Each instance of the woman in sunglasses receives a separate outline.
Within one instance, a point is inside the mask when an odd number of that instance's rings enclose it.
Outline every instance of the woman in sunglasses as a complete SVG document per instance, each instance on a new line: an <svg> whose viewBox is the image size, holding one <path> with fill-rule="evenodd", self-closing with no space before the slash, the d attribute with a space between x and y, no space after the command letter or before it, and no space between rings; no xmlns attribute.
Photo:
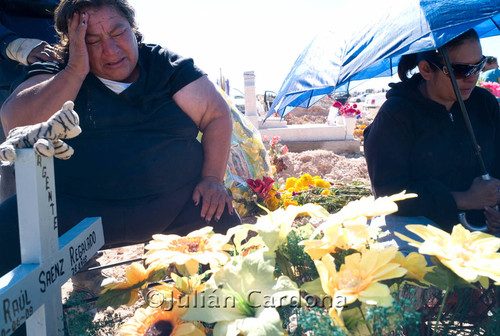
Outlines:
<svg viewBox="0 0 500 336"><path fill-rule="evenodd" d="M451 232L452 227L459 223L458 214L465 211L468 221L475 226L487 226L491 232L498 232L500 228L500 213L493 209L500 201L500 164L500 111L494 96L486 90L475 85L485 61L477 33L471 29L448 43L446 47L453 69L446 68L442 56L436 50L402 56L398 68L398 74L402 82L392 83L387 95L387 100L381 107L374 121L365 131L365 153L373 191L376 197L394 194L404 190L408 193L417 193L418 197L398 202L399 210L396 214L387 218L388 228L399 232L408 233L403 226L407 224L430 224ZM487 170L494 178L490 181L484 181L479 178L481 174L449 75L450 71L454 72L461 95L465 103ZM408 73L416 68L418 72L408 78Z"/></svg>

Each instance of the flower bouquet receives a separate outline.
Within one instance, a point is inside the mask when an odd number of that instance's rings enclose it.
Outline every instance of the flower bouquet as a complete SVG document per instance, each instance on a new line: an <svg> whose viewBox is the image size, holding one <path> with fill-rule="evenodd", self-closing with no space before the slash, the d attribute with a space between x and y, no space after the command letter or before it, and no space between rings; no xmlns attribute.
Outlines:
<svg viewBox="0 0 500 336"><path fill-rule="evenodd" d="M246 181L250 188L255 194L256 199L256 204L264 207L272 211L276 210L281 204L280 197L274 185L274 179L265 176L261 179L249 179ZM253 213L259 212L256 208Z"/></svg>
<svg viewBox="0 0 500 336"><path fill-rule="evenodd" d="M361 113L361 112L358 108L357 104L351 104L347 103L343 105L339 101L335 101L332 106L336 108L338 108L338 112L341 116L354 118L358 117Z"/></svg>
<svg viewBox="0 0 500 336"><path fill-rule="evenodd" d="M249 179L246 181L252 191L253 191L256 203L262 207L254 209L253 213L264 213L262 206L271 211L276 210L281 207L285 209L290 205L303 205L309 203L314 203L323 206L327 211L331 212L339 210L350 201L358 199L363 196L369 196L371 193L369 187L358 182L346 182L338 181L332 184L318 176L312 176L306 173L298 178L293 177L289 177L284 185L280 186L271 178L265 176L261 179Z"/></svg>
<svg viewBox="0 0 500 336"><path fill-rule="evenodd" d="M349 203L338 212L331 214L319 205L309 203L301 206L290 205L259 217L256 224L243 224L229 229L225 235L214 233L210 226L193 232L185 237L173 235L155 235L146 248L146 268L134 264L128 269L126 282L106 286L98 302L102 306L117 306L141 300L145 306L137 310L134 317L121 326L121 335L147 335L153 331L168 330L169 335L248 335L255 336L292 335L449 335L458 322L463 329L463 314L456 313L470 308L453 300L453 293L460 293L464 290L497 289L500 282L500 239L482 232L469 232L459 225L449 234L431 226L409 225L408 229L422 238L419 242L402 236L420 251L404 255L394 246L380 243L379 239L386 234L382 229L385 215L397 212L396 201L417 196L403 193L387 197L365 197ZM488 307L477 323L464 325L469 335L497 335L500 324L497 304ZM433 288L444 295L431 302L438 312L424 314L415 298L418 288ZM428 265L424 255L433 257L434 265ZM269 191L269 183L263 182L261 192ZM308 220L297 223L299 215ZM423 300L425 306L430 307L428 300ZM468 334L461 330L460 335Z"/></svg>

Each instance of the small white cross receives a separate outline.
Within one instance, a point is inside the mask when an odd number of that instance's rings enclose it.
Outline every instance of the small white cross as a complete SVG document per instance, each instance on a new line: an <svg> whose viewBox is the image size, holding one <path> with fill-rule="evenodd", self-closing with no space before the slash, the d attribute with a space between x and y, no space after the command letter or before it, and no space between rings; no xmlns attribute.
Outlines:
<svg viewBox="0 0 500 336"><path fill-rule="evenodd" d="M0 278L0 336L11 335L22 323L26 323L27 335L45 336L64 335L64 329L61 293L61 286L89 260L104 244L104 236L100 218L86 218L58 239L58 225L54 178L53 158L41 157L31 149L17 149L16 170L16 181L22 263L10 272Z"/></svg>

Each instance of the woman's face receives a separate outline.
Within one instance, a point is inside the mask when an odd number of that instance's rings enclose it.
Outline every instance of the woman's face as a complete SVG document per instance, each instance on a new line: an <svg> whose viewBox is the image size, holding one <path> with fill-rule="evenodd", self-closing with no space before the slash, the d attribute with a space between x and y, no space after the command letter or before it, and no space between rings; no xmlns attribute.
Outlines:
<svg viewBox="0 0 500 336"><path fill-rule="evenodd" d="M449 109L457 99L449 76L443 73L443 71L435 68L433 69L437 71L429 72L424 78L426 79L427 93L429 98L445 106ZM464 64L478 64L482 59L482 50L479 41L471 39L466 40L460 45L448 50L449 59L452 65L457 63ZM480 71L478 71L474 74L472 74L465 78L457 79L457 83L462 97L465 100L469 98L472 91L475 87Z"/></svg>
<svg viewBox="0 0 500 336"><path fill-rule="evenodd" d="M139 77L138 54L138 44L134 33L128 21L112 6L105 6L98 8L92 8L87 10L88 16L88 25L85 40L87 47L89 58L90 70L97 76L114 81L125 82L133 82Z"/></svg>

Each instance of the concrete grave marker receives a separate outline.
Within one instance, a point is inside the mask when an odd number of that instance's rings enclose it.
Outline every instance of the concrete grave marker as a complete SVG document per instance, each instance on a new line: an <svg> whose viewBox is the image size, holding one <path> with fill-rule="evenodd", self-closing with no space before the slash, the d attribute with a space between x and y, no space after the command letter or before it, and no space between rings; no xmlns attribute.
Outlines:
<svg viewBox="0 0 500 336"><path fill-rule="evenodd" d="M26 322L27 336L45 336L64 335L64 329L61 293L61 286L89 260L104 245L104 236L100 218L86 218L58 239L58 225L54 178L53 159L39 156L33 149L17 149L15 166L22 264L0 278L0 336L10 335L21 325Z"/></svg>

